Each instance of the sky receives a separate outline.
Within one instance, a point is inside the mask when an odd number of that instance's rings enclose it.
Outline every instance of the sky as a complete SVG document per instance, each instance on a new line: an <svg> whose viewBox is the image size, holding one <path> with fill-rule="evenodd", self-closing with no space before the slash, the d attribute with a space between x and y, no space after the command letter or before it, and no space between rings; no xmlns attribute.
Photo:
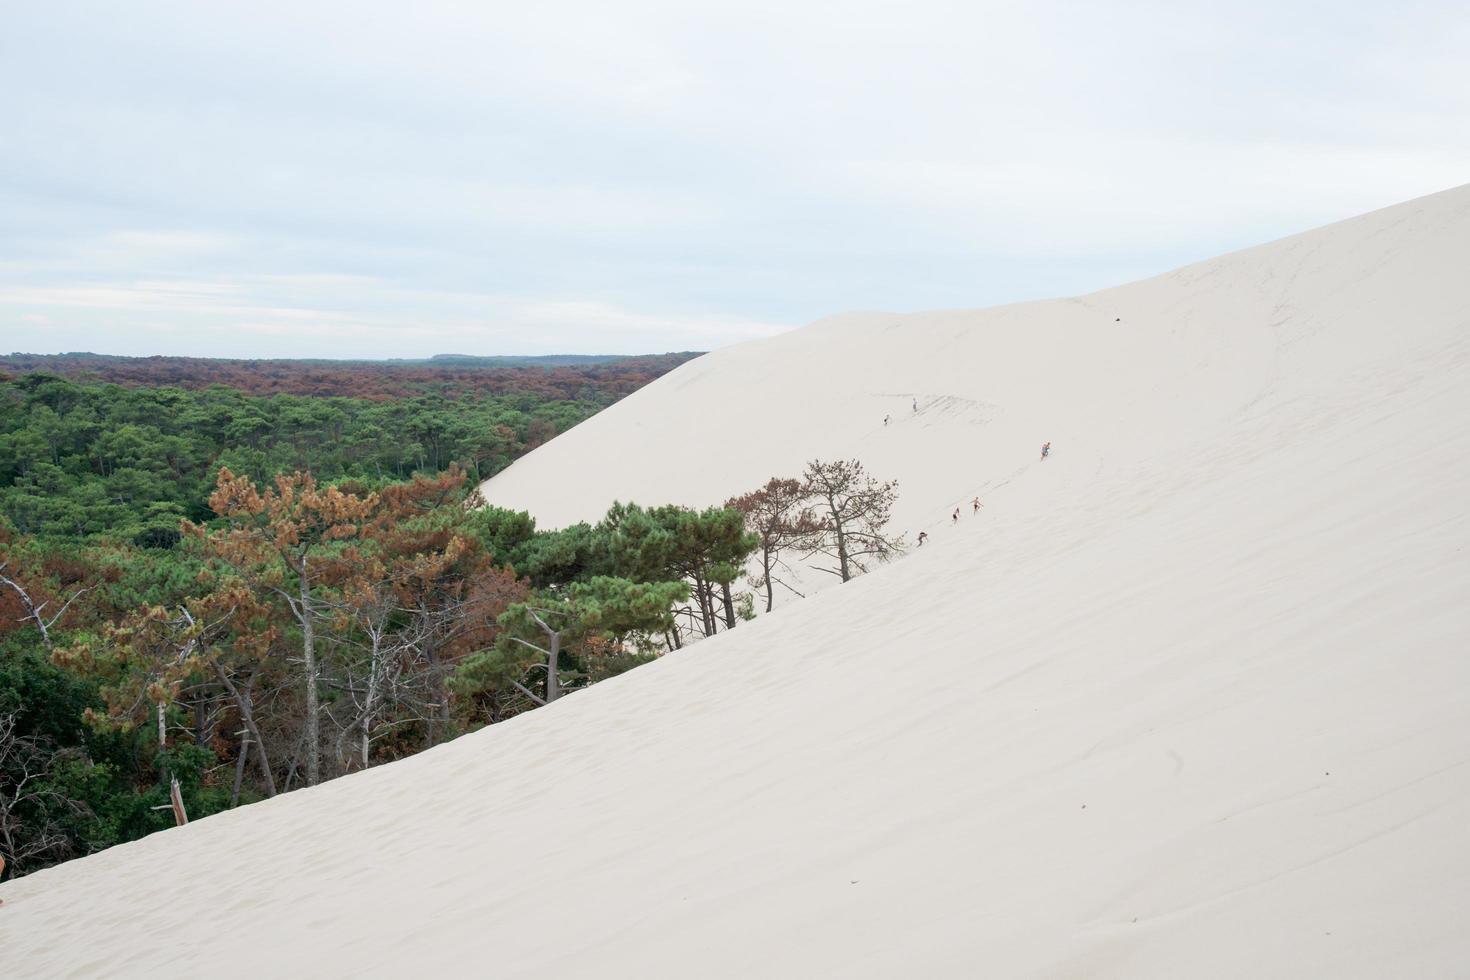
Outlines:
<svg viewBox="0 0 1470 980"><path fill-rule="evenodd" d="M436 354L631 353L710 348L770 335L840 311L971 307L1087 292L1470 181L1470 22L1461 3L1139 2L586 2L172 2L86 3L5 3L0 32L0 351L365 358Z"/></svg>

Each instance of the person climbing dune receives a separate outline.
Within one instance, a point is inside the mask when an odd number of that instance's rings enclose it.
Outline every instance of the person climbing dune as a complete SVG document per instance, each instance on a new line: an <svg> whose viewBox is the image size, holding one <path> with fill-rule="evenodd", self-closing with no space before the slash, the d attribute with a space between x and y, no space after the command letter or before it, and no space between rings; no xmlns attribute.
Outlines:
<svg viewBox="0 0 1470 980"><path fill-rule="evenodd" d="M926 532L921 531L918 536L918 546L922 547L928 536Z"/></svg>
<svg viewBox="0 0 1470 980"><path fill-rule="evenodd" d="M952 522L957 524L960 516L960 508L956 507L952 515Z"/></svg>
<svg viewBox="0 0 1470 980"><path fill-rule="evenodd" d="M972 502L972 511L974 514L978 514L978 510L983 506L976 495Z"/></svg>
<svg viewBox="0 0 1470 980"><path fill-rule="evenodd" d="M1042 461L1049 457L1051 444L1049 441L1042 444L1040 457Z"/></svg>

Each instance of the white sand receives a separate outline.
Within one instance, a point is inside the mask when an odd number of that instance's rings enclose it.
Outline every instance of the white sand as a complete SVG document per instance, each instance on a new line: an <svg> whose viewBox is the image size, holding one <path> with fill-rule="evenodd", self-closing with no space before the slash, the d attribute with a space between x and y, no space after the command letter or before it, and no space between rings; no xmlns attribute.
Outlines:
<svg viewBox="0 0 1470 980"><path fill-rule="evenodd" d="M1362 977L1463 975L1470 955L1470 328L1470 186L1088 297L975 312L850 316L697 359L523 460L486 487L491 501L530 509L549 524L595 518L613 498L710 504L819 457L857 456L902 484L901 524L932 531L931 544L885 569L532 714L410 760L168 832L0 887L0 976L182 976L929 977ZM950 528L949 510L979 492L987 509Z"/></svg>

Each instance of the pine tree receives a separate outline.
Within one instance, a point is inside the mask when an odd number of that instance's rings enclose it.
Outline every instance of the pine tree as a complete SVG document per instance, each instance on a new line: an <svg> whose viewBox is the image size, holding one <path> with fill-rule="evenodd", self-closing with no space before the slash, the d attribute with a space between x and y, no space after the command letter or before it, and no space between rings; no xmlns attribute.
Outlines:
<svg viewBox="0 0 1470 980"><path fill-rule="evenodd" d="M772 478L764 487L727 501L725 507L739 511L744 515L746 528L757 537L762 571L752 580L752 584L765 590L767 612L772 611L778 569L785 567L780 554L790 548L802 549L816 540L822 530L822 525L810 507L811 495L799 480Z"/></svg>
<svg viewBox="0 0 1470 980"><path fill-rule="evenodd" d="M809 556L821 554L836 562L835 566L815 566L821 571L836 575L844 582L850 581L854 571L865 572L871 559L884 562L903 549L902 537L889 537L886 530L897 495L897 481L880 482L867 474L861 462L855 460L828 462L813 459L804 470L804 488L816 500L822 532L814 539Z"/></svg>

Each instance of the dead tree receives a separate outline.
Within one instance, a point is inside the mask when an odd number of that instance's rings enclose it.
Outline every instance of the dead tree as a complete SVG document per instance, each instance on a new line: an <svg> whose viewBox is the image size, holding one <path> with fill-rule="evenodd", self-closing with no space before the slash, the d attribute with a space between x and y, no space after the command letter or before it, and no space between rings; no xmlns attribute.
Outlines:
<svg viewBox="0 0 1470 980"><path fill-rule="evenodd" d="M10 564L6 562L0 562L0 584L15 592L26 611L20 622L33 621L40 631L43 643L48 653L53 652L54 646L50 632L74 602L93 588L87 587L77 590L61 607L56 613L48 618L44 615L44 611L49 604L50 600L35 602L28 589L19 582L5 574Z"/></svg>
<svg viewBox="0 0 1470 980"><path fill-rule="evenodd" d="M549 625L545 618L556 614L559 610L535 609L528 605L513 607L520 612L523 618L533 622L545 639L546 647L539 646L518 636L507 634L505 638L546 658L543 664L547 675L544 697L540 697L517 681L512 683L519 691L538 705L547 705L562 695L558 663L565 629L556 629Z"/></svg>
<svg viewBox="0 0 1470 980"><path fill-rule="evenodd" d="M245 728L242 734L241 758L237 766L243 772L245 754L250 747L254 747L265 794L268 798L276 795L277 789L266 744L257 723L254 711L255 703L253 694L257 671L252 669L239 684L217 660L213 665L215 674L234 702ZM238 796L239 777L237 775L235 796Z"/></svg>
<svg viewBox="0 0 1470 980"><path fill-rule="evenodd" d="M49 778L61 753L43 737L18 734L15 714L0 715L0 850L15 876L28 871L27 863L34 859L60 858L68 856L70 842L57 816L59 810L77 815L91 815L85 805L64 796L54 788Z"/></svg>

